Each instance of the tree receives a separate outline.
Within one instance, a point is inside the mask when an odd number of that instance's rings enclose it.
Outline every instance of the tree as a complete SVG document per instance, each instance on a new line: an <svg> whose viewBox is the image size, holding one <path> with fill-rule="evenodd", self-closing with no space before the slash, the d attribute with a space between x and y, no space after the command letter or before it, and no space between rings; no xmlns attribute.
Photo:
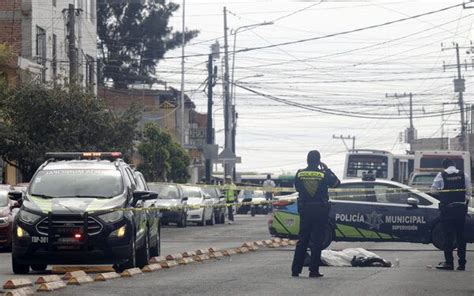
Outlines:
<svg viewBox="0 0 474 296"><path fill-rule="evenodd" d="M185 183L189 177L187 170L190 162L190 158L186 151L174 141L170 135L162 131L157 123L150 122L145 124L143 132L143 139L138 147L138 151L142 158L142 163L138 165L138 170L142 172L147 180L152 181L171 181Z"/></svg>
<svg viewBox="0 0 474 296"><path fill-rule="evenodd" d="M156 83L155 71L158 61L163 58L166 52L182 45L182 32L175 31L168 24L170 18L179 7L177 4L163 0L125 1L118 1L101 0L97 1L98 35L99 62L102 68L100 82L112 82L114 88L126 89L129 85L139 81L143 83ZM198 35L198 30L185 31L185 41L187 42Z"/></svg>
<svg viewBox="0 0 474 296"><path fill-rule="evenodd" d="M79 89L69 89L59 86L49 86L36 82L32 82L18 87L4 90L0 94L0 112L3 123L0 127L0 154L3 160L19 169L25 181L30 179L38 167L44 160L45 152L52 151L120 151L127 155L131 153L136 129L140 116L140 111L135 105L120 116L107 109L102 99L97 99L91 94L83 92Z"/></svg>

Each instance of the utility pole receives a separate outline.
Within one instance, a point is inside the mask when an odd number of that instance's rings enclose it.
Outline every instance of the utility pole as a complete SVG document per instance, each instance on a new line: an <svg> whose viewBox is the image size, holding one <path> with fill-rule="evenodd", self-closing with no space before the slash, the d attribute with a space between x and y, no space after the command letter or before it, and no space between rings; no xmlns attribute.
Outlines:
<svg viewBox="0 0 474 296"><path fill-rule="evenodd" d="M184 92L185 84L185 32L185 0L182 0L182 33L181 62L181 78L180 101L180 122L181 140L181 144L183 148L185 144L185 121L184 117L185 111L185 96Z"/></svg>
<svg viewBox="0 0 474 296"><path fill-rule="evenodd" d="M217 67L213 67L213 54L210 54L208 58L208 70L207 93L208 97L207 112L207 125L206 142L208 145L208 147L214 143L213 122L212 110L213 100L213 88L216 83L215 79L217 74ZM211 181L212 171L212 160L209 156L206 160L206 181L209 185Z"/></svg>
<svg viewBox="0 0 474 296"><path fill-rule="evenodd" d="M460 57L460 51L459 53L460 48L458 43L455 43L453 48L442 48L442 50L454 49L456 52L456 64L452 65L446 65L443 61L443 69L445 70L451 68L457 68L457 78L453 79L454 87L454 91L458 93L458 104L460 111L460 118L461 132L459 142L460 146L463 151L467 151L468 149L466 142L466 129L465 114L464 105L463 94L465 90L465 81L463 77L462 78L461 67L463 66L467 69L467 63L461 64ZM467 49L473 50L472 46Z"/></svg>
<svg viewBox="0 0 474 296"><path fill-rule="evenodd" d="M69 68L69 81L71 86L77 84L78 64L78 59L76 47L76 36L75 32L76 14L76 10L74 4L69 4L68 9L68 20L67 24L68 40L68 46Z"/></svg>
<svg viewBox="0 0 474 296"><path fill-rule="evenodd" d="M344 145L348 151L354 151L355 149L355 143L356 137L354 136L349 136L351 135L345 136L341 135L339 136L333 135L333 139L338 139L342 140L342 141ZM346 140L352 140L352 149L349 149L345 141Z"/></svg>
<svg viewBox="0 0 474 296"><path fill-rule="evenodd" d="M225 138L225 149L227 150L232 149L231 136L231 118L232 110L231 112L230 91L229 74L228 37L227 14L226 6L224 8L224 69L224 116ZM233 171L233 162L224 162L224 176L230 175Z"/></svg>
<svg viewBox="0 0 474 296"><path fill-rule="evenodd" d="M409 128L407 128L405 136L405 142L411 145L413 142L417 137L416 133L416 129L414 128L413 119L413 112L414 114L413 105L413 93L409 92L411 93L406 93L400 94L396 93L392 95L386 94L385 97L388 98L396 98L396 99L409 97Z"/></svg>

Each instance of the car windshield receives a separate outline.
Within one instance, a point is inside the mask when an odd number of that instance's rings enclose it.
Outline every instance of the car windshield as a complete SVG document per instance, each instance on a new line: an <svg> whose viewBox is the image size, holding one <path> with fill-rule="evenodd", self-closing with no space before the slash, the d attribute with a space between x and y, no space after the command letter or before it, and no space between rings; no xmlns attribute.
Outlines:
<svg viewBox="0 0 474 296"><path fill-rule="evenodd" d="M4 207L8 205L9 201L8 196L8 191L2 191L4 190L0 191L0 207Z"/></svg>
<svg viewBox="0 0 474 296"><path fill-rule="evenodd" d="M44 170L39 172L32 181L30 189L30 194L47 198L76 197L92 197L111 198L124 192L121 175L118 170L79 169L59 169L57 170Z"/></svg>
<svg viewBox="0 0 474 296"><path fill-rule="evenodd" d="M429 175L418 175L414 176L412 183L415 184L425 184L430 185L432 184L435 177L436 176L431 174Z"/></svg>
<svg viewBox="0 0 474 296"><path fill-rule="evenodd" d="M179 197L178 191L176 186L170 185L155 185L149 184L149 189L158 193L158 199L178 199Z"/></svg>
<svg viewBox="0 0 474 296"><path fill-rule="evenodd" d="M183 187L183 193L185 197L192 198L201 198L201 193L199 189L200 188L194 187Z"/></svg>

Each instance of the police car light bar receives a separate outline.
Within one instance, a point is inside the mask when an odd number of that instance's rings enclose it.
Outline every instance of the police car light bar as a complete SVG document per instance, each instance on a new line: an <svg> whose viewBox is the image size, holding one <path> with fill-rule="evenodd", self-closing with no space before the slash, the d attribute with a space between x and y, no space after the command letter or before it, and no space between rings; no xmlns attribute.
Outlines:
<svg viewBox="0 0 474 296"><path fill-rule="evenodd" d="M65 160L70 159L98 159L96 158L103 159L115 159L123 157L121 152L47 152L45 155L47 159L57 159L55 160L61 159Z"/></svg>

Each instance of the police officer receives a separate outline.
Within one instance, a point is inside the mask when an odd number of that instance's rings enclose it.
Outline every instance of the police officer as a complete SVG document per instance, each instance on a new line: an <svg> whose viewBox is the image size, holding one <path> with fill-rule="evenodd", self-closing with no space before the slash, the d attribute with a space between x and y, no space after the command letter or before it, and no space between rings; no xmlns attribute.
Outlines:
<svg viewBox="0 0 474 296"><path fill-rule="evenodd" d="M454 270L453 248L455 239L457 244L457 254L459 258L457 270L465 270L466 260L466 242L464 238L464 228L467 211L467 207L471 196L471 184L470 177L462 171L456 168L452 159L445 159L442 163L444 170L438 174L435 178L431 188L432 192L437 195L440 202L439 206L440 212L440 221L442 226L444 238L444 250L445 262L441 263L435 268L445 270Z"/></svg>
<svg viewBox="0 0 474 296"><path fill-rule="evenodd" d="M225 192L225 196L226 202L228 204L227 208L228 210L228 224L232 224L234 220L233 209L233 205L232 205L235 201L236 187L234 183L232 181L232 177L228 174L225 179L226 183L224 188Z"/></svg>
<svg viewBox="0 0 474 296"><path fill-rule="evenodd" d="M298 277L302 270L308 246L311 239L311 259L309 269L310 270L309 277L320 277L324 276L319 271L321 251L321 246L323 242L325 230L329 219L329 212L330 208L328 200L328 187L336 187L341 183L336 175L324 164L320 160L320 153L316 150L308 152L307 161L308 167L298 171L295 177L295 186L298 193L298 209L300 217L299 239L295 250L292 268L292 277Z"/></svg>

